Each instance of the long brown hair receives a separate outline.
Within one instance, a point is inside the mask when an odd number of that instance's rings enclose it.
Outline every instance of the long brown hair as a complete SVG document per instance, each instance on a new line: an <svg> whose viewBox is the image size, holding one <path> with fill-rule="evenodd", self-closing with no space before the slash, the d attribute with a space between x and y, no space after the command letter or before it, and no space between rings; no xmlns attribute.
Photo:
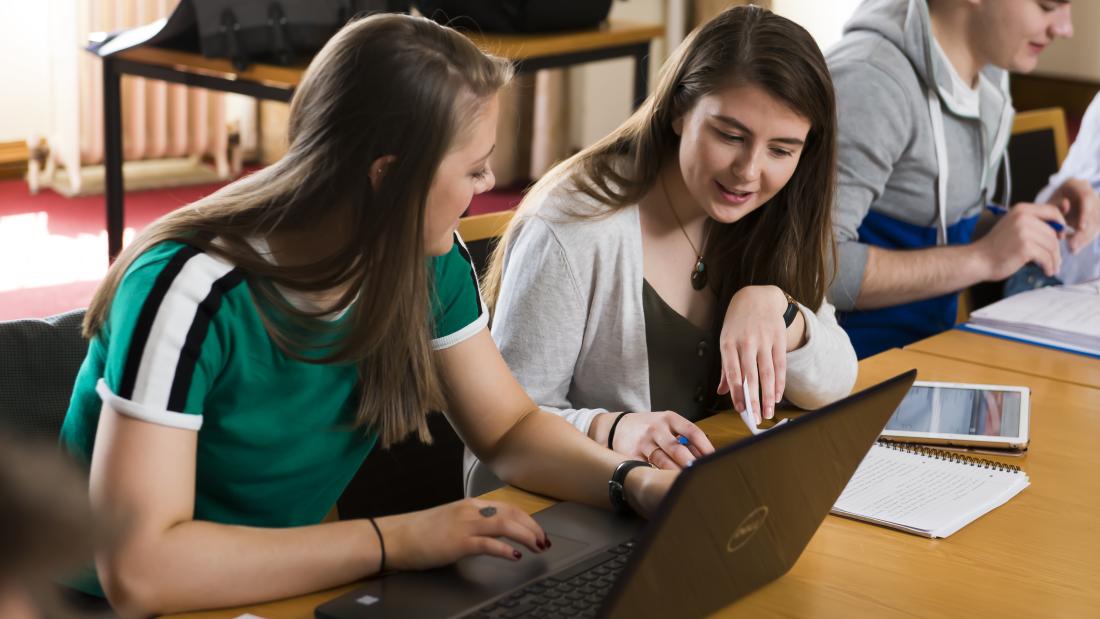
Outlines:
<svg viewBox="0 0 1100 619"><path fill-rule="evenodd" d="M822 53L808 32L793 22L753 5L727 9L689 35L665 63L655 89L635 113L614 132L555 167L529 191L504 237L495 249L485 282L486 296L493 304L499 291L506 250L517 226L538 204L547 190L563 181L613 210L636 204L653 188L659 171L668 158L676 156L679 137L672 129L673 120L687 113L701 97L735 84L757 85L810 121L811 126L798 166L788 183L764 206L729 225L713 223L705 253L723 276L718 291L723 307L737 290L748 285L775 284L809 307L820 307L828 284L828 266L835 252L830 220L836 185L836 110L832 82Z"/></svg>
<svg viewBox="0 0 1100 619"><path fill-rule="evenodd" d="M461 136L470 119L512 76L508 62L484 54L460 33L424 18L393 14L372 16L347 24L315 56L291 102L288 153L276 163L152 223L119 257L91 302L85 322L85 335L92 338L104 324L119 281L135 258L155 244L179 239L230 261L243 271L271 336L288 355L306 362L357 362L361 384L357 421L378 431L384 446L415 432L428 441L425 413L441 403L441 388L432 363L430 302L431 276L423 244L427 195L441 160ZM346 220L349 241L335 246L327 239L315 239L312 262L299 266L273 265L248 243L280 231L306 231L331 214ZM325 354L307 356L301 330L322 330L316 317L349 305L353 308L336 344ZM312 312L293 308L274 287L302 293L346 290L331 306ZM377 188L372 187L369 165L385 156L394 156Z"/></svg>

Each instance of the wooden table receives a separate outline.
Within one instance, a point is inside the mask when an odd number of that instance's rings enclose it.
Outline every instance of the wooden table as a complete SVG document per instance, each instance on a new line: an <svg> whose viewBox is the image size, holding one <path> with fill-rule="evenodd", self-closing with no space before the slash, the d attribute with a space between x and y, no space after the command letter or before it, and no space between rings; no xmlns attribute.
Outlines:
<svg viewBox="0 0 1100 619"><path fill-rule="evenodd" d="M1023 615L1061 617L1095 616L1100 604L1100 454L1095 444L1100 434L1100 390L914 351L893 350L860 362L859 389L914 367L920 371L919 379L1028 385L1032 390L1032 444L1027 456L998 458L1024 468L1033 484L1014 499L945 540L932 540L829 515L791 572L716 614L720 617L894 617L966 615L995 617ZM348 586L321 593L244 608L180 615L189 619L222 619L248 612L270 619L312 619L315 606L353 588ZM700 423L717 446L748 435L738 417L726 412ZM506 487L486 496L512 502L532 513L553 504L551 500Z"/></svg>
<svg viewBox="0 0 1100 619"><path fill-rule="evenodd" d="M200 54L159 48L137 47L103 58L103 91L104 107L106 219L109 259L113 261L121 250L124 225L124 191L122 169L121 76L126 74L270 100L289 102L306 68L306 63L288 67L255 63L243 71L237 71L229 60L206 58ZM634 60L633 103L638 106L648 93L649 54L652 41L664 35L663 25L613 21L591 30L534 35L471 35L471 39L484 50L512 60L518 72L530 72L628 56Z"/></svg>
<svg viewBox="0 0 1100 619"><path fill-rule="evenodd" d="M906 349L996 368L1013 370L1022 373L1089 387L1100 388L1100 360L1086 356L1035 345L1028 345L997 337L957 329L953 329L910 345Z"/></svg>

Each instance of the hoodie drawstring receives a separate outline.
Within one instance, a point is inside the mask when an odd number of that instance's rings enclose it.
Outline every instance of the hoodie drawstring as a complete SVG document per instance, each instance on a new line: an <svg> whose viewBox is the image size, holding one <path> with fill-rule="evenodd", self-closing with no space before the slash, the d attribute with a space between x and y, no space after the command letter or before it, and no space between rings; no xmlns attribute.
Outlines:
<svg viewBox="0 0 1100 619"><path fill-rule="evenodd" d="M927 93L928 102L933 132L933 140L936 153L938 170L937 185L937 213L939 227L937 245L947 245L947 199L949 166L942 108L939 100L933 88L928 88Z"/></svg>

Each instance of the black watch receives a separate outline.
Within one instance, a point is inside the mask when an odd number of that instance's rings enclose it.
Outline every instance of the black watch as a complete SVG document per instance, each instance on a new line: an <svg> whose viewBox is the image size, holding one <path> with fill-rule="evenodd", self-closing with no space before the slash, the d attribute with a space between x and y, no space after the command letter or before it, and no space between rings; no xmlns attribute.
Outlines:
<svg viewBox="0 0 1100 619"><path fill-rule="evenodd" d="M609 482L609 496L612 507L617 513L624 514L633 514L634 511L626 500L625 491L625 480L628 473L633 469L640 466L648 467L652 465L647 462L639 460L628 460L620 463L615 469Z"/></svg>
<svg viewBox="0 0 1100 619"><path fill-rule="evenodd" d="M790 327L794 321L798 313L798 306L796 301L791 295L784 291L782 291L788 303L783 315L783 318L786 328Z"/></svg>

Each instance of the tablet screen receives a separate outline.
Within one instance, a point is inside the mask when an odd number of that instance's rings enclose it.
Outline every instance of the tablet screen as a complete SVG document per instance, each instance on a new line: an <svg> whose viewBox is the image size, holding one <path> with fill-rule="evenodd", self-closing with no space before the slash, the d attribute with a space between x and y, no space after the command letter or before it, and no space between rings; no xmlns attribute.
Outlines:
<svg viewBox="0 0 1100 619"><path fill-rule="evenodd" d="M980 389L921 386L913 386L886 426L886 430L893 431L1016 437L1020 435L1021 406L1021 393L1013 391L1000 391Z"/></svg>

